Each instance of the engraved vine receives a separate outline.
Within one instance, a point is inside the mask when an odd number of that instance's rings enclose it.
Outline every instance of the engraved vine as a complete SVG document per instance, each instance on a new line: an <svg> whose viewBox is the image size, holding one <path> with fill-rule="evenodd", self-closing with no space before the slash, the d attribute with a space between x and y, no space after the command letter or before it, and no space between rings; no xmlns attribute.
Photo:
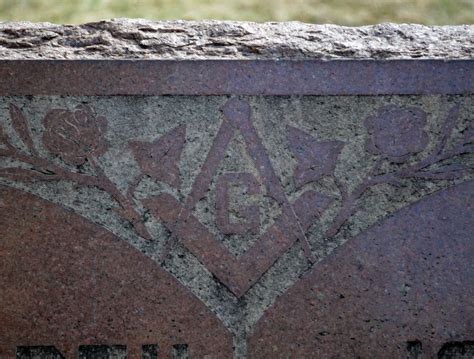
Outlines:
<svg viewBox="0 0 474 359"><path fill-rule="evenodd" d="M74 110L64 109L53 109L48 111L42 121L45 130L42 136L42 146L52 156L60 158L62 162L55 161L41 154L33 141L28 124L21 110L11 103L9 109L12 127L24 146L16 147L0 126L0 157L9 158L23 165L0 168L0 177L21 182L64 180L84 186L94 186L108 193L120 206L114 210L124 219L130 222L141 237L150 240L151 236L144 224L144 219L135 206L134 194L141 180L146 176L175 188L179 189L181 182L178 164L186 141L186 126L179 126L152 142L130 141L128 145L142 172L138 177L132 180L125 194L106 176L97 159L108 150L109 145L105 137L107 122L105 117L99 116L87 105L79 105ZM341 141L318 141L311 135L295 127L288 127L287 135L289 147L297 163L293 175L294 183L298 189L309 183L317 181L324 177L332 178L340 193L340 206L325 234L326 239L333 238L355 213L357 202L370 188L382 184L399 186L403 179L412 178L435 180L460 179L472 172L472 167L459 163L445 165L443 161L474 152L474 131L472 123L451 146L447 145L458 122L459 106L455 105L450 108L444 122L439 140L429 154L413 163L408 162L414 155L422 152L428 147L429 137L425 128L427 124L427 114L418 107L382 106L374 115L365 119L364 123L368 136L366 150L376 157L374 166L360 183L352 189L334 175L337 161L345 143ZM305 192L293 203L287 203L277 195L280 204L290 206L293 214L299 221L299 230L306 232L311 224L328 208L332 200L323 194L310 190ZM261 141L251 128L250 113L248 123L243 120L241 108L248 106L243 100L232 105L236 107L229 111L229 118L233 116L243 131L249 131L247 137ZM304 234L299 239L309 260L313 261L310 248ZM231 135L230 126L219 135L225 138ZM266 149L256 146L254 158ZM207 160L210 167L215 166L211 152ZM82 166L88 166L94 174L83 173ZM382 168L390 168L390 163L397 164L393 170L382 171ZM177 210L182 204L177 204L168 210ZM271 177L271 168L267 168L267 175ZM204 177L209 169L203 168ZM164 248L165 256L170 246ZM217 153L225 149L219 147ZM264 152L262 161L266 161Z"/></svg>

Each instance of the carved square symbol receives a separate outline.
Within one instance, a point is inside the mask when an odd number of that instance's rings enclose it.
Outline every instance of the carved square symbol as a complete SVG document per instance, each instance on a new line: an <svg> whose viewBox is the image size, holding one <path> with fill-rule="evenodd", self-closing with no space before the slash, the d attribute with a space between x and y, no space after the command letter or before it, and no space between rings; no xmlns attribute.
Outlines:
<svg viewBox="0 0 474 359"><path fill-rule="evenodd" d="M313 260L305 235L305 217L316 214L329 205L331 199L321 194L307 193L292 205L283 190L279 179L273 170L272 165L260 138L252 123L250 107L246 101L231 98L223 107L224 118L215 140L184 204L182 204L170 194L163 194L143 201L145 207L149 208L156 217L163 221L169 230L215 275L238 297L242 296L281 255L299 239L309 260ZM232 137L237 130L243 137L248 155L254 163L259 179L249 173L228 173L220 177L217 182L216 217L217 227L225 234L251 232L257 233L259 228L258 208L252 206L241 209L241 214L244 219L243 223L231 223L227 212L229 204L228 197L230 183L244 184L249 193L258 194L260 186L264 186L267 195L277 203L280 213L271 226L259 237L254 245L240 257L233 256L223 244L216 240L210 231L193 215L192 211L197 202L205 196ZM340 145L336 143L332 145L338 152ZM305 207L304 214L299 208Z"/></svg>

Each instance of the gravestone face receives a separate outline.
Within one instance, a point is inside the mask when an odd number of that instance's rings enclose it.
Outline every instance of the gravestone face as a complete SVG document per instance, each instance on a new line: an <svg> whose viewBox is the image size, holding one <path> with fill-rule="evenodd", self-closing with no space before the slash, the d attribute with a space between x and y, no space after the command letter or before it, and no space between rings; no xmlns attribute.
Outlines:
<svg viewBox="0 0 474 359"><path fill-rule="evenodd" d="M162 358L256 358L417 357L464 358L474 353L473 167L474 64L459 37L473 28L410 28L428 36L452 36L451 59L446 55L446 41L417 61L423 46L399 41L400 58L367 59L354 38L352 59L317 60L305 51L299 58L284 47L268 44L261 56L245 60L235 59L250 56L242 50L226 61L212 58L228 56L207 48L198 61L194 42L185 58L177 40L209 36L217 44L220 37L237 42L251 43L260 31L277 31L269 25L234 24L199 24L194 35L187 23L110 22L75 28L12 26L0 29L7 45L0 51L7 59L0 62L0 288L0 358ZM53 47L64 46L64 56L118 57L114 60L25 60L28 49L11 50L19 37L40 39L30 57L62 58ZM326 31L333 42L336 30L281 24L282 31ZM160 43L143 55L137 46L138 33ZM88 50L91 38L102 39L116 33L116 39ZM130 56L143 59L127 61L123 40L131 37ZM389 38L398 27L386 25L381 34ZM163 45L173 59L164 60ZM245 30L252 39L238 40ZM329 58L337 56L335 49L326 51ZM71 43L79 44L72 53Z"/></svg>

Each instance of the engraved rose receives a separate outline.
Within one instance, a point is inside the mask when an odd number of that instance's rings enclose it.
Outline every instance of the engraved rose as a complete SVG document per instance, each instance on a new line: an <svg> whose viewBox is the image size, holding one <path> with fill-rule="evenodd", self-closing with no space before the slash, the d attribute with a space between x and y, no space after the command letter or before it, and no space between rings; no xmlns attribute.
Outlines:
<svg viewBox="0 0 474 359"><path fill-rule="evenodd" d="M426 146L428 142L428 136L424 128L426 124L426 113L420 109L413 107L403 108L393 105L389 105L381 108L376 115L368 117L364 123L369 135L369 139L367 142L367 150L372 153L377 154L382 154L394 162L402 162L406 160L408 156L422 151Z"/></svg>
<svg viewBox="0 0 474 359"><path fill-rule="evenodd" d="M43 136L43 142L45 147L52 153L60 156L66 163L74 165L83 165L90 157L96 157L104 153L107 148L107 144L103 136L107 127L107 123L105 117L96 117L90 107L86 105L78 105L74 111L66 109L54 109L49 111L46 115L43 121L46 130Z"/></svg>

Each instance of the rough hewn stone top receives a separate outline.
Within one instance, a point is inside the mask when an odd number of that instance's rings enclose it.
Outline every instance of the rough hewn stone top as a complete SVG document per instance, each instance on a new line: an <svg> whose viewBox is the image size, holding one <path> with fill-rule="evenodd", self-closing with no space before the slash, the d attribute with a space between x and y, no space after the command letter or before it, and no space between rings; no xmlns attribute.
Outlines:
<svg viewBox="0 0 474 359"><path fill-rule="evenodd" d="M0 59L107 59L111 58L182 59L257 59L280 58L302 59L317 58L365 58L388 59L421 58L465 59L474 57L474 25L452 26L431 26L400 24L383 24L359 27L345 27L334 25L314 25L297 22L275 23L260 23L220 21L158 21L118 19L80 25L58 25L47 23L10 22L0 23Z"/></svg>

